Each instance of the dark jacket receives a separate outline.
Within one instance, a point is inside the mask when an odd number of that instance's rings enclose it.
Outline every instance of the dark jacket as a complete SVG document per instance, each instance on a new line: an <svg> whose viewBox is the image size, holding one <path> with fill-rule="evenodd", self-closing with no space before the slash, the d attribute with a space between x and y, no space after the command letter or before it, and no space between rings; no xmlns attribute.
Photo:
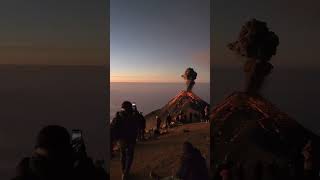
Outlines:
<svg viewBox="0 0 320 180"><path fill-rule="evenodd" d="M140 121L139 126L141 127L138 127L142 130L144 130L146 127L146 120L142 114L139 114L139 123Z"/></svg>
<svg viewBox="0 0 320 180"><path fill-rule="evenodd" d="M56 179L63 180L104 180L109 179L106 172L100 168L95 167L91 159L87 158L83 160L78 164L74 167L70 166L69 168L59 169L58 166L62 166L62 164L58 165L55 165L49 162L48 160L36 157L32 157L28 158L25 158L18 164L17 169L17 173L16 177L11 180L58 180Z"/></svg>
<svg viewBox="0 0 320 180"><path fill-rule="evenodd" d="M115 117L112 121L111 126L111 130L113 134L112 136L117 140L129 142L135 142L138 134L139 126L139 113L138 113L134 111L130 112L124 111L120 111L118 116Z"/></svg>

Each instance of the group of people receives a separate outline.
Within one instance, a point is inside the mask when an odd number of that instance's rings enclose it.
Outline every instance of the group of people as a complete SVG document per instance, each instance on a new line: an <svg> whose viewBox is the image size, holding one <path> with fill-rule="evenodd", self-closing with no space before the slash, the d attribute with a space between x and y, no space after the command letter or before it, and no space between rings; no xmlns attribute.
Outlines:
<svg viewBox="0 0 320 180"><path fill-rule="evenodd" d="M55 125L51 125L43 128L39 133L36 140L36 144L30 157L23 158L17 167L17 173L13 180L88 180L104 180L109 179L109 176L103 167L101 160L94 163L92 159L87 154L84 142L76 141L80 144L73 144L69 133L66 128ZM73 146L77 147L76 150Z"/></svg>
<svg viewBox="0 0 320 180"><path fill-rule="evenodd" d="M144 138L142 130L145 130L145 120L142 114L143 113L139 113L135 105L128 101L124 101L122 104L122 110L118 112L111 122L111 142L118 142L120 149L120 156L122 175L122 180L127 180L130 174L130 170L133 162L134 156L134 151L136 144L137 140ZM178 179L187 179L194 180L199 179L208 180L208 171L205 160L202 156L199 150L194 147L190 142L184 142L183 147L182 158L180 164L180 168L174 176L165 178ZM157 115L156 120L156 131L160 132L162 120ZM164 124L169 128L172 121L172 117L169 113ZM150 174L151 178L159 179L163 179L152 172ZM144 122L144 126L141 126L141 122Z"/></svg>
<svg viewBox="0 0 320 180"><path fill-rule="evenodd" d="M187 123L191 123L195 121L206 122L208 123L209 121L210 109L208 105L203 109L203 111L202 112L198 114L190 112L189 115L189 116L181 111L180 112L177 116L174 117L174 121L177 122L183 123L183 124Z"/></svg>
<svg viewBox="0 0 320 180"><path fill-rule="evenodd" d="M170 129L172 121L173 122L178 122L184 124L190 122L188 123L192 123L194 118L195 114L191 112L189 114L189 119L187 115L187 114L180 111L181 112L177 115L173 117L172 117L170 113L168 113L166 118L165 121L165 127ZM199 116L200 118L200 122L209 122L209 106L206 106L204 109L203 115L200 114ZM158 132L161 128L162 121L160 117L158 116L156 116L156 129Z"/></svg>

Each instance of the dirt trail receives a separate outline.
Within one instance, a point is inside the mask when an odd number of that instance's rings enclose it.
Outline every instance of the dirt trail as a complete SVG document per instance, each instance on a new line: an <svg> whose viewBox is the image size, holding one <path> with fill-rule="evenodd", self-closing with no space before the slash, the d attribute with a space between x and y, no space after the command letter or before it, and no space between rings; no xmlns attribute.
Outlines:
<svg viewBox="0 0 320 180"><path fill-rule="evenodd" d="M149 174L151 170L162 176L170 176L177 168L179 161L181 152L182 144L186 140L190 141L193 145L199 149L205 158L209 160L208 154L210 142L209 138L210 136L209 123L194 123L170 129L169 133L160 137L159 139L142 142L138 142L135 150L135 154L134 161L131 172L131 179L148 180L149 178ZM110 174L111 178L117 180L121 178L120 162L118 154L111 162Z"/></svg>

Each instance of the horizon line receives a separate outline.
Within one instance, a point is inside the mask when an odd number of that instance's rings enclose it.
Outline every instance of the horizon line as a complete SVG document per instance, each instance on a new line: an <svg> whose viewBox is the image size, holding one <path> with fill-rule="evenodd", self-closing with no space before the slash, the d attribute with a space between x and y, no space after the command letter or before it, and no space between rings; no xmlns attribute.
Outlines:
<svg viewBox="0 0 320 180"><path fill-rule="evenodd" d="M104 66L108 67L110 65L106 64L49 64L35 63L33 64L34 63L27 64L29 63L25 64L18 64L20 63L14 64L5 63L1 64L0 62L0 66Z"/></svg>
<svg viewBox="0 0 320 180"><path fill-rule="evenodd" d="M110 83L176 83L174 84L178 83L181 84L185 84L185 82L168 82L158 81L154 82L150 81L142 81L144 82L140 81L128 81L130 82L123 81L110 81ZM196 84L199 83L210 83L210 81L206 82L200 81L202 82L196 82Z"/></svg>

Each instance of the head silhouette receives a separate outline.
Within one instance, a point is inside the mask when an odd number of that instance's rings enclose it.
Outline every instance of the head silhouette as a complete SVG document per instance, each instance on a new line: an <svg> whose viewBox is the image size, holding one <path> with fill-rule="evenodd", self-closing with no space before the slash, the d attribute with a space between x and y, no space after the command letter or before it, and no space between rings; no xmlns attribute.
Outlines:
<svg viewBox="0 0 320 180"><path fill-rule="evenodd" d="M186 141L183 143L183 153L187 154L191 154L193 152L194 148L192 144L190 142Z"/></svg>
<svg viewBox="0 0 320 180"><path fill-rule="evenodd" d="M72 167L73 158L72 157L72 148L70 140L70 136L67 130L63 127L55 125L49 125L40 130L36 140L35 150L34 151L30 163L30 167L32 170L32 172L43 179L57 179L57 177L63 176L69 174Z"/></svg>
<svg viewBox="0 0 320 180"><path fill-rule="evenodd" d="M132 105L132 103L128 101L125 101L123 102L121 107L126 111L132 111L133 110Z"/></svg>
<svg viewBox="0 0 320 180"><path fill-rule="evenodd" d="M60 158L58 157L64 158L71 155L72 148L70 140L70 136L67 130L63 127L56 125L51 125L44 127L39 133L37 137L36 148L40 148L46 150L49 158Z"/></svg>

